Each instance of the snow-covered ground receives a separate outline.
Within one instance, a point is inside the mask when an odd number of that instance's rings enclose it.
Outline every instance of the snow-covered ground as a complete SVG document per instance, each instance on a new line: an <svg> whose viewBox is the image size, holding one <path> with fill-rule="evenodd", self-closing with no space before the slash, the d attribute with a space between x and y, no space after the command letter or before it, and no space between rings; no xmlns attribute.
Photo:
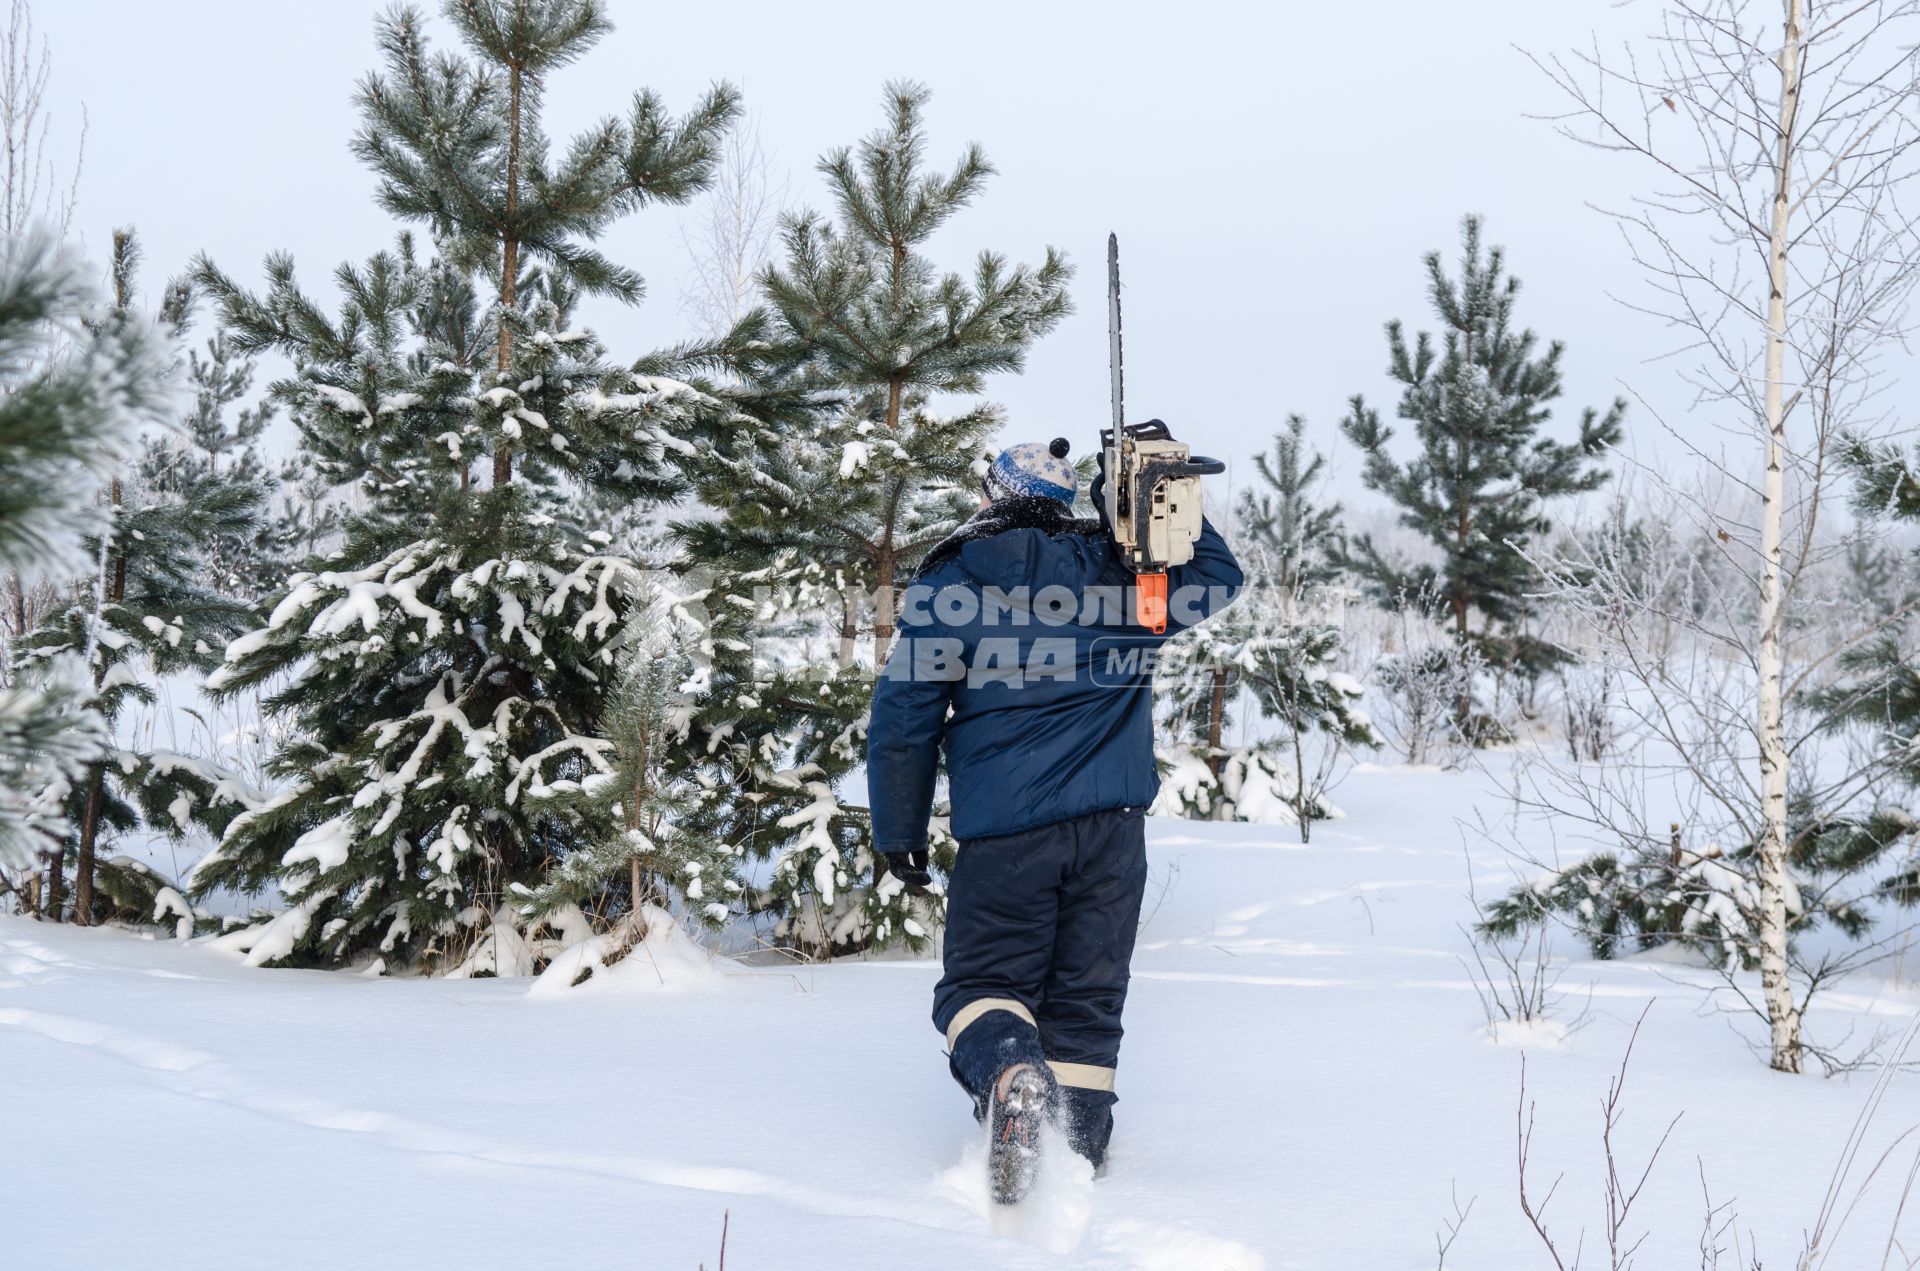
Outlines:
<svg viewBox="0 0 1920 1271"><path fill-rule="evenodd" d="M885 961L783 969L669 958L593 991L534 996L524 980L430 981L249 969L205 947L0 918L0 1194L12 1219L0 1236L0 1266L22 1270L72 1266L717 1268L724 1215L728 1269L1140 1267L1184 1271L1434 1268L1434 1233L1458 1203L1473 1205L1446 1267L1495 1271L1551 1266L1515 1205L1515 1110L1522 1053L1527 1058L1538 1191L1565 1174L1546 1216L1569 1253L1585 1227L1586 1265L1603 1265L1600 1106L1634 1021L1651 1001L1628 1080L1621 1166L1637 1168L1672 1117L1684 1113L1634 1213L1646 1271L1700 1267L1701 1174L1772 1268L1792 1266L1874 1074L1832 1080L1771 1074L1708 997L1712 975L1668 962L1573 963L1561 981L1566 1018L1592 1011L1574 1034L1491 1041L1463 966L1468 860L1457 821L1490 796L1486 776L1365 768L1335 795L1349 814L1301 846L1290 829L1155 820L1150 831L1155 871L1129 1005L1112 1173L1098 1184L1065 1167L1021 1213L991 1214L981 1176L983 1150L927 1017L934 963ZM1808 1023L1826 1041L1904 1027L1920 998L1883 978L1855 979L1824 999ZM1912 1141L1855 1211L1827 1268L1879 1268ZM1895 1077L1856 1178L1893 1136L1920 1122L1920 1075ZM1496 850L1472 848L1483 893L1508 875Z"/></svg>

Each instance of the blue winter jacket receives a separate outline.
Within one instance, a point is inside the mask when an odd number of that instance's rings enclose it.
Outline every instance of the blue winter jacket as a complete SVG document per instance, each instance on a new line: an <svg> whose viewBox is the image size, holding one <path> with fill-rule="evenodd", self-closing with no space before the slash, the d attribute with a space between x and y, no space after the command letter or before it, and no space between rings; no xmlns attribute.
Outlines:
<svg viewBox="0 0 1920 1271"><path fill-rule="evenodd" d="M1165 641L1225 606L1243 582L1242 572L1226 544L1208 522L1190 564L1169 570L1168 626L1161 636L1133 623L1132 575L1096 523L1027 514L1028 525L968 541L963 531L957 550L937 550L903 597L898 639L874 692L868 738L868 783L875 850L886 854L924 848L940 752L944 748L955 836L962 841L1010 834L1100 810L1150 804L1160 784L1153 753L1152 686L1154 660Z"/></svg>

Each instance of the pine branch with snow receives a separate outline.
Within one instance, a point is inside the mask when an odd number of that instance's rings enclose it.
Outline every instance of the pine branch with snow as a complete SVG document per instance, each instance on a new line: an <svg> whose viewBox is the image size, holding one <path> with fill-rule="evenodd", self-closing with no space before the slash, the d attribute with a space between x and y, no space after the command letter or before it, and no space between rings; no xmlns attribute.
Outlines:
<svg viewBox="0 0 1920 1271"><path fill-rule="evenodd" d="M599 724L609 743L610 770L581 782L578 798L601 804L596 816L618 827L610 838L580 845L563 856L534 890L523 911L542 916L570 906L595 914L601 929L611 928L621 936L597 955L604 966L628 944L646 937L647 910L663 914L673 907L695 922L718 928L742 905L741 849L711 834L702 812L722 797L709 774L682 762L678 747L684 742L705 681L688 647L698 630L687 609L651 588L635 603L617 675L608 693Z"/></svg>
<svg viewBox="0 0 1920 1271"><path fill-rule="evenodd" d="M819 565L782 556L773 567L711 575L701 597L703 634L696 648L703 678L674 761L700 783L704 796L683 828L730 847L744 858L771 860L766 883L745 896L750 909L775 916L775 938L811 956L843 953L899 941L921 948L940 923L940 901L911 895L890 875L875 884L868 809L844 801L838 791L863 761L871 683L863 668L843 664L835 653L838 591ZM951 842L936 835L936 860L944 866L951 861Z"/></svg>
<svg viewBox="0 0 1920 1271"><path fill-rule="evenodd" d="M219 542L247 538L257 524L263 492L259 484L210 469L157 488L140 479L139 470L125 464L113 470L103 489L106 523L84 541L93 571L70 586L66 604L55 608L14 649L15 669L30 680L59 676L58 667L77 666L87 688L95 732L111 739L131 704L152 705L160 676L211 667L220 649L246 618L247 606L218 586L205 569ZM52 847L44 911L59 919L67 893L64 861L73 859L72 917L86 924L107 915L96 911L95 867L114 839L145 827L176 839L197 827L217 829L247 802L226 776L191 762L161 759L134 749L113 748L78 774L54 777L36 796L42 807L61 809ZM139 250L132 230L119 230L114 237L112 306L94 327L103 332L144 325L131 308ZM167 367L154 374L165 384Z"/></svg>
<svg viewBox="0 0 1920 1271"><path fill-rule="evenodd" d="M139 424L157 421L167 404L167 369L162 337L124 307L99 307L80 263L46 235L22 234L0 246L0 469L0 567L16 574L66 574L97 558L104 517L93 492L115 472ZM101 682L87 659L118 636L82 640L66 652L12 647L12 686L0 692L0 870L31 869L37 853L52 857L56 894L65 842L65 797L109 746L109 727L93 696Z"/></svg>
<svg viewBox="0 0 1920 1271"><path fill-rule="evenodd" d="M783 218L779 258L760 278L772 321L772 364L840 397L842 410L821 431L772 439L775 455L762 457L757 467L792 467L802 475L782 483L805 494L791 513L830 552L821 561L884 594L871 619L876 665L883 661L893 631L892 590L904 586L919 558L965 515L981 475L975 469L1000 418L990 407L944 416L928 409L933 393L977 394L990 375L1021 370L1029 348L1069 313L1072 266L1051 248L1039 265L1010 265L999 252L980 251L971 277L940 272L924 250L933 234L977 197L993 169L978 146L970 146L948 174L928 170L924 87L894 82L885 93L886 123L855 146L828 152L817 165L834 195L836 218L805 212Z"/></svg>
<svg viewBox="0 0 1920 1271"><path fill-rule="evenodd" d="M492 919L511 886L534 886L550 862L617 833L611 817L576 796L612 771L611 744L596 728L602 696L618 665L618 637L638 578L630 562L571 546L511 490L441 509L440 537L403 545L363 565L294 576L263 627L234 641L208 687L220 695L272 683L266 707L299 722L298 733L275 757L274 774L289 784L261 808L237 818L191 878L197 892L228 885L248 892L276 884L293 907L249 954L257 963L293 957L338 961L376 950L397 964L422 953L452 958L467 933ZM378 527L349 537L349 554Z"/></svg>

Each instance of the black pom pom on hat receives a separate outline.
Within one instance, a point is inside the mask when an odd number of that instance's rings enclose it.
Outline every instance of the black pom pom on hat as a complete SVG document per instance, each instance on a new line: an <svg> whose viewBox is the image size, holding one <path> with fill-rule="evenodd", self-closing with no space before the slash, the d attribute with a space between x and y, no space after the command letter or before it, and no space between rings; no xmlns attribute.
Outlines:
<svg viewBox="0 0 1920 1271"><path fill-rule="evenodd" d="M1062 436L1053 440L1049 446L1049 453L1056 458L1066 458L1071 448L1070 441Z"/></svg>

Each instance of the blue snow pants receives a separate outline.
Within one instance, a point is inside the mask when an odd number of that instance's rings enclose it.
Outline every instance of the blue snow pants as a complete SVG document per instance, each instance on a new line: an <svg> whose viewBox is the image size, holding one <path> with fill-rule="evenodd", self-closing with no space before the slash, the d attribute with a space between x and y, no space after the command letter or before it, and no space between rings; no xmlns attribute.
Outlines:
<svg viewBox="0 0 1920 1271"><path fill-rule="evenodd" d="M1023 1062L1050 1067L1060 1087L1062 1122L1076 1151L1100 1166L1111 1136L1115 1070L1122 1034L1121 1018L1147 873L1143 809L1117 807L1004 836L963 841L949 881L943 976L935 991L933 1021L947 1038L952 1074L974 1100L976 1116L983 1116L995 1081L1009 1067Z"/></svg>

